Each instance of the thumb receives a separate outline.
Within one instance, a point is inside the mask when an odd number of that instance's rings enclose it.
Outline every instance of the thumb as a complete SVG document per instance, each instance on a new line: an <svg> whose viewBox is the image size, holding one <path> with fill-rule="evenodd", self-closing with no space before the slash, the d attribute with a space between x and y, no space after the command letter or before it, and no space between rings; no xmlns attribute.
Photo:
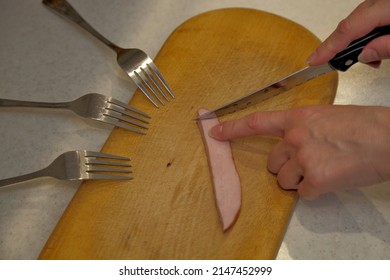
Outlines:
<svg viewBox="0 0 390 280"><path fill-rule="evenodd" d="M358 58L360 62L368 64L369 63L381 61L381 60L390 58L390 35L385 35L387 36L382 36L372 41L368 44L364 48Z"/></svg>
<svg viewBox="0 0 390 280"><path fill-rule="evenodd" d="M213 127L209 132L210 136L218 140L228 140L240 137L258 135L278 136L280 137L284 135L284 129L286 121L286 111L273 111L271 112L256 112L248 115L240 119L236 120L227 121Z"/></svg>

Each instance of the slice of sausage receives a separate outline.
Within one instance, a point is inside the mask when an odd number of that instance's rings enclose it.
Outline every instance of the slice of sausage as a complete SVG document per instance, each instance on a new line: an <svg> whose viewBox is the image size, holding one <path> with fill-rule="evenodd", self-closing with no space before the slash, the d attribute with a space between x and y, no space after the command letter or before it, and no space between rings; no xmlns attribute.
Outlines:
<svg viewBox="0 0 390 280"><path fill-rule="evenodd" d="M241 188L239 176L235 167L232 155L231 147L228 141L224 142L218 141L209 136L209 130L215 125L219 124L219 120L216 118L213 119L199 120L198 124L202 137L207 154L208 162L212 177L217 208L219 213L220 220L224 231L231 227L235 222L239 213L241 205ZM200 109L198 112L199 115L203 114L208 111L205 109Z"/></svg>

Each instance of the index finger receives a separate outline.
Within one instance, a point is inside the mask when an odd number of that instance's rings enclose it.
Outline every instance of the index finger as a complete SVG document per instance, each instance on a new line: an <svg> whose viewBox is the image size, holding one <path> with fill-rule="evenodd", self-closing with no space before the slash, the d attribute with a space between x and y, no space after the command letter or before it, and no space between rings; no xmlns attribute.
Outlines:
<svg viewBox="0 0 390 280"><path fill-rule="evenodd" d="M210 131L210 136L218 140L228 140L240 137L258 135L273 136L277 136L282 137L284 134L284 130L286 122L286 111L272 111L268 112L256 112L248 115L240 119L223 122L218 125L214 127Z"/></svg>

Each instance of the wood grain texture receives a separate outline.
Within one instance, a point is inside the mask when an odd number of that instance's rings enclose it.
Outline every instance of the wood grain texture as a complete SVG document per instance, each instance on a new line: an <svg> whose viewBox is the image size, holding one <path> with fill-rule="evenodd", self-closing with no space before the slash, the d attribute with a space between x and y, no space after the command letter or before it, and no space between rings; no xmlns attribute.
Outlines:
<svg viewBox="0 0 390 280"><path fill-rule="evenodd" d="M193 119L201 106L211 109L241 96L305 66L306 59L320 42L315 36L301 26L281 17L256 10L232 8L212 11L197 16L186 21L175 30L161 49L155 61L177 96L171 103L160 109L155 109L139 91L129 103L152 115L151 125L146 135L138 135L116 127L103 147L102 151L131 157L134 168L134 181L90 181L82 184L63 215L40 255L40 259L270 259L275 258L297 199L296 191L285 191L278 187L275 177L267 171L267 154L278 140L274 138L255 136L232 141L233 154L242 185L242 208L236 224L226 232L222 232L215 204L212 183L205 152L197 125ZM223 118L222 120L240 116L256 110L276 110L306 105L332 103L337 87L337 74L328 74L246 110Z"/></svg>

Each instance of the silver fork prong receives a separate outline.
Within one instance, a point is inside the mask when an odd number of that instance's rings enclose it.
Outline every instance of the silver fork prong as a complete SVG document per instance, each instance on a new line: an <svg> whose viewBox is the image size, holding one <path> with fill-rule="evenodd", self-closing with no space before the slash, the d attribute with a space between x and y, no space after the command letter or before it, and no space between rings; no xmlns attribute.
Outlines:
<svg viewBox="0 0 390 280"><path fill-rule="evenodd" d="M147 66L143 68L142 69L153 83L157 89L158 89L161 94L168 102L170 101L169 98L168 98L158 82L152 72L148 66Z"/></svg>
<svg viewBox="0 0 390 280"><path fill-rule="evenodd" d="M86 163L89 165L93 164L102 165L120 166L123 167L132 167L132 165L124 163L118 162L109 161L101 160L94 158L88 158L87 156L86 161Z"/></svg>
<svg viewBox="0 0 390 280"><path fill-rule="evenodd" d="M106 180L130 180L134 178L130 176L117 175L107 174L100 174L96 173L88 172L88 179Z"/></svg>
<svg viewBox="0 0 390 280"><path fill-rule="evenodd" d="M108 100L108 102L124 108L130 111L134 112L143 116L147 118L151 118L150 116L142 111L127 104L114 98L110 97Z"/></svg>
<svg viewBox="0 0 390 280"><path fill-rule="evenodd" d="M141 66L137 72L136 70L136 73L142 80L147 86L149 89L154 95L162 105L165 105L163 101L153 87L148 78L145 74Z"/></svg>
<svg viewBox="0 0 390 280"><path fill-rule="evenodd" d="M129 118L124 117L120 114L117 112L113 110L108 110L110 109L106 110L105 111L103 114L105 116L110 117L117 120L120 120L126 123L127 124L129 124L137 126L141 128L147 129L147 127L134 121Z"/></svg>
<svg viewBox="0 0 390 280"><path fill-rule="evenodd" d="M111 108L106 108L108 109L121 114L126 116L137 120L142 122L146 124L149 124L150 122L135 115L124 110L122 110L118 108L109 107Z"/></svg>
<svg viewBox="0 0 390 280"><path fill-rule="evenodd" d="M91 165L87 165L87 172L111 172L128 173L132 173L132 171L130 170L119 169L115 168L105 167Z"/></svg>
<svg viewBox="0 0 390 280"><path fill-rule="evenodd" d="M108 166L127 167L131 167L131 165L125 163L119 162L115 162L98 159L98 158L107 159L112 159L125 161L129 161L130 158L100 152L86 151L82 151L84 155L86 164L86 170L88 179L111 179L116 180L127 179L131 179L133 178L128 176L122 175L104 174L94 173L96 172L100 172L123 173L132 173L132 171L128 169L118 168L112 168ZM107 167L101 166L99 165L107 165Z"/></svg>
<svg viewBox="0 0 390 280"><path fill-rule="evenodd" d="M124 108L119 104L113 103L109 101L106 107L107 110L111 110L113 111L129 117L135 119L144 123L149 124L149 121L145 120L145 119L130 112L126 111L126 108Z"/></svg>
<svg viewBox="0 0 390 280"><path fill-rule="evenodd" d="M120 120L114 120L112 117L108 116L104 116L103 120L101 120L102 122L110 124L114 126L120 127L122 128L136 133L145 135L146 134L145 132L135 128L131 126L119 121Z"/></svg>
<svg viewBox="0 0 390 280"><path fill-rule="evenodd" d="M160 72L157 67L151 59L147 65L154 71L154 72L158 78L164 86L168 92L171 96L173 99L174 97L174 95L172 91L165 80Z"/></svg>
<svg viewBox="0 0 390 280"><path fill-rule="evenodd" d="M130 158L116 155L101 152L87 151L83 151L84 156L87 157L93 157L104 158L120 160L128 161L132 160Z"/></svg>
<svg viewBox="0 0 390 280"><path fill-rule="evenodd" d="M130 76L130 77L134 82L137 86L144 94L155 106L155 107L159 108L159 106L154 99L148 92L145 86L143 85L142 80L140 80L139 76L135 74L135 71L132 72L127 74Z"/></svg>

